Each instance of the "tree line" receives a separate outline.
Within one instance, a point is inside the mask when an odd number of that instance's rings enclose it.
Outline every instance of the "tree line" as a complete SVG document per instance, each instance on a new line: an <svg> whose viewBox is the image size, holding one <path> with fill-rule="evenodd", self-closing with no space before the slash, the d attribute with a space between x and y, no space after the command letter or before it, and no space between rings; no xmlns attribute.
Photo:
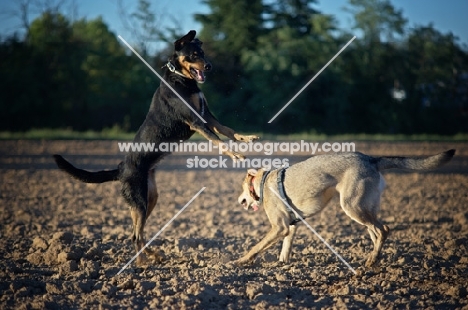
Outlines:
<svg viewBox="0 0 468 310"><path fill-rule="evenodd" d="M410 29L402 11L395 8L387 0L349 0L346 8L354 18L354 28L348 31L339 30L335 17L318 12L314 0L282 0L276 1L244 0L206 0L210 13L198 14L194 18L203 25L198 32L207 56L214 66L202 88L213 112L227 125L246 131L275 133L314 132L331 134L348 133L422 133L451 134L468 131L468 51L454 35L441 33L431 25L418 26ZM128 131L136 130L143 121L159 80L139 59L129 53L102 19L71 21L59 12L46 12L30 23L24 38L14 35L3 39L0 45L0 130L18 131L34 128L71 128L77 130L100 129L116 126ZM148 1L140 0L136 16L146 23L142 30L167 42L167 47L150 57L142 41L139 50L158 72L171 53L171 41L189 30L183 29L163 31L148 23L154 17ZM359 36L313 82L269 125L270 120L355 34Z"/></svg>

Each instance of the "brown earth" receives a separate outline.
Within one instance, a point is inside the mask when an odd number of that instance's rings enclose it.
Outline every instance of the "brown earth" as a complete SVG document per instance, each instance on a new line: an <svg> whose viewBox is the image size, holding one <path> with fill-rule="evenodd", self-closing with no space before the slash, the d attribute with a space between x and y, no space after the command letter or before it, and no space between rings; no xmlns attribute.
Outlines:
<svg viewBox="0 0 468 310"><path fill-rule="evenodd" d="M359 273L354 274L318 240L304 224L300 224L290 264L283 265L276 262L280 244L257 259L251 267L229 267L228 262L241 256L265 235L271 226L262 210L255 213L244 211L236 202L245 169L186 169L185 164L191 154L173 154L161 163L157 175L160 196L158 204L148 222L146 233L148 239L157 233L203 186L207 188L161 234L151 245L164 255L164 261L144 269L132 264L120 274L115 275L135 255L130 240L131 221L127 207L119 194L120 183L84 184L74 180L57 170L50 156L55 153L61 154L78 166L88 169L114 168L122 158L115 141L0 141L0 309L86 309L90 308L247 309L365 308L374 309L403 308L468 308L468 145L460 143L386 143L358 142L355 150L374 155L428 155L452 148L458 149L455 159L440 170L422 173L404 172L385 172L387 187L382 199L381 219L391 228L391 235L384 246L380 265L371 269L362 268L365 258L372 248L365 228L350 220L341 210L336 199L320 214L308 219L308 223ZM307 155L289 156L280 153L281 158L288 157L291 164L303 159Z"/></svg>

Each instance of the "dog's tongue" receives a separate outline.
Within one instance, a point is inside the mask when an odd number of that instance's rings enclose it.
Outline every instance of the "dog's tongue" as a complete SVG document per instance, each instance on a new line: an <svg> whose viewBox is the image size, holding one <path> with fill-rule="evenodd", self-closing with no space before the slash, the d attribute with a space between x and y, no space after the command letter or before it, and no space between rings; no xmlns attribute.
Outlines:
<svg viewBox="0 0 468 310"><path fill-rule="evenodd" d="M200 70L195 70L197 74L197 80L204 82L205 80L204 72Z"/></svg>
<svg viewBox="0 0 468 310"><path fill-rule="evenodd" d="M258 205L256 202L252 204L252 207L253 211L258 211L259 207L258 209Z"/></svg>

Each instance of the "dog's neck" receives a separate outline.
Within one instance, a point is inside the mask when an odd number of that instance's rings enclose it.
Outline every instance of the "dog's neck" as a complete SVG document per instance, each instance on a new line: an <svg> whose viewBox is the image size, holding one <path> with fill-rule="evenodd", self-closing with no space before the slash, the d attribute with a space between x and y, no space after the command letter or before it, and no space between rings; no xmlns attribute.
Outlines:
<svg viewBox="0 0 468 310"><path fill-rule="evenodd" d="M260 199L259 195L258 195L256 190L255 189L254 180L255 182L256 176L252 176L251 178L250 176L248 183L249 181L249 191L250 195L255 201L259 201Z"/></svg>
<svg viewBox="0 0 468 310"><path fill-rule="evenodd" d="M262 175L258 175L252 176L251 181L250 179L249 189L251 197L253 198L261 204L263 201L263 194L264 186L267 177L271 171L272 170L267 170L269 171L263 171ZM258 182L259 178L261 182ZM255 181L257 178L257 182L255 182Z"/></svg>
<svg viewBox="0 0 468 310"><path fill-rule="evenodd" d="M167 64L164 66L168 68L168 70L181 76L185 78L188 78L179 70L178 70L172 62L171 60L168 60Z"/></svg>
<svg viewBox="0 0 468 310"><path fill-rule="evenodd" d="M189 90L194 93L196 93L200 92L200 88L198 87L198 83L193 79L188 78L182 74L181 75L180 71L176 70L177 72L169 70L166 65L161 68L167 68L167 69L164 75L164 78L167 82L175 84L180 84L188 90ZM162 81L160 85L164 87L165 85Z"/></svg>

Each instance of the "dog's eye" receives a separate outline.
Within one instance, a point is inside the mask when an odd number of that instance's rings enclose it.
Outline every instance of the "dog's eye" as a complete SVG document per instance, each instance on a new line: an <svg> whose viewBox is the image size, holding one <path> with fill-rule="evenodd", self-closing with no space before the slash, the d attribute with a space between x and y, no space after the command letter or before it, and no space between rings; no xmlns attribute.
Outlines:
<svg viewBox="0 0 468 310"><path fill-rule="evenodd" d="M195 51L196 52L191 53L189 57L192 59L196 59L205 57L204 56L203 53Z"/></svg>

